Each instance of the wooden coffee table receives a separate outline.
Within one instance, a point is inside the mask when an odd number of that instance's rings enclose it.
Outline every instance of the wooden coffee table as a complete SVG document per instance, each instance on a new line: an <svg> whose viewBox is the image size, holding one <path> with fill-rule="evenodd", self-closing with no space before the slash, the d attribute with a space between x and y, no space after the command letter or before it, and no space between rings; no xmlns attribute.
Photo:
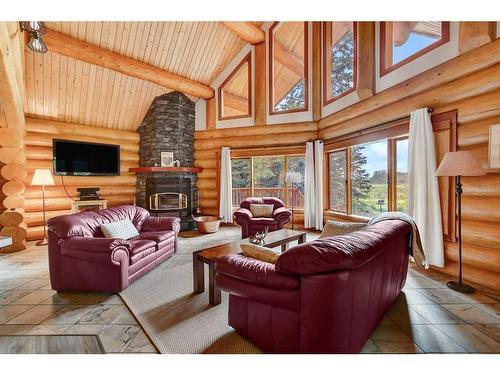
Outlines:
<svg viewBox="0 0 500 375"><path fill-rule="evenodd" d="M248 239L244 239L224 244L215 246L205 249L199 250L193 253L193 275L194 293L199 294L205 292L204 264L207 264L209 269L209 303L214 306L221 303L221 291L215 285L215 274L214 265L218 258L226 255L235 254L241 254L240 243L250 243ZM281 252L286 251L290 242L297 240L299 244L304 243L306 239L306 232L287 229L281 229L267 234L265 241L264 246L271 248L281 246Z"/></svg>

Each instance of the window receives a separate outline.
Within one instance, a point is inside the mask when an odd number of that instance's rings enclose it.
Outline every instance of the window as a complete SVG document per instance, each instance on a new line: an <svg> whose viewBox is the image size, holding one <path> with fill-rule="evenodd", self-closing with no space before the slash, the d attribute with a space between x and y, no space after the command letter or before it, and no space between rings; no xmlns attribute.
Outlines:
<svg viewBox="0 0 500 375"><path fill-rule="evenodd" d="M323 22L323 105L326 105L335 100L355 90L356 89L357 47L357 37L356 22Z"/></svg>
<svg viewBox="0 0 500 375"><path fill-rule="evenodd" d="M329 153L329 190L330 210L338 213L349 214L370 218L381 212L392 211L406 212L407 206L408 139L400 137L380 140L368 143L350 146L340 150L336 150Z"/></svg>
<svg viewBox="0 0 500 375"><path fill-rule="evenodd" d="M259 157L241 158L232 159L232 171L233 203L236 207L244 199L248 197L276 197L282 200L287 206L291 206L293 200L294 207L303 207L304 201L304 180L305 160L304 156L257 156ZM302 182L294 184L291 186L286 186L286 172L300 172Z"/></svg>
<svg viewBox="0 0 500 375"><path fill-rule="evenodd" d="M387 140L383 140L377 142L355 146L350 148L351 170L351 183L352 213L359 216L372 217L378 213L383 212L388 210L388 159Z"/></svg>
<svg viewBox="0 0 500 375"><path fill-rule="evenodd" d="M231 163L232 177L233 198L233 202L237 201L240 202L246 198L251 196L251 159L246 158L244 159L233 159Z"/></svg>
<svg viewBox="0 0 500 375"><path fill-rule="evenodd" d="M308 111L308 26L307 22L277 22L269 29L269 88L270 92L269 99L269 114L275 114Z"/></svg>
<svg viewBox="0 0 500 375"><path fill-rule="evenodd" d="M450 27L449 22L403 21L399 22L380 22L380 75L382 76L404 65L418 57L423 55L449 41L450 37Z"/></svg>
<svg viewBox="0 0 500 375"><path fill-rule="evenodd" d="M220 86L218 90L218 116L219 120L242 118L251 116L251 99L252 95L251 80L251 54L249 53L240 63Z"/></svg>
<svg viewBox="0 0 500 375"><path fill-rule="evenodd" d="M329 158L330 191L330 209L338 212L347 213L347 152L346 149L330 153Z"/></svg>
<svg viewBox="0 0 500 375"><path fill-rule="evenodd" d="M407 204L408 182L408 138L403 139L396 140L396 206L396 210L402 212L407 212L408 207Z"/></svg>

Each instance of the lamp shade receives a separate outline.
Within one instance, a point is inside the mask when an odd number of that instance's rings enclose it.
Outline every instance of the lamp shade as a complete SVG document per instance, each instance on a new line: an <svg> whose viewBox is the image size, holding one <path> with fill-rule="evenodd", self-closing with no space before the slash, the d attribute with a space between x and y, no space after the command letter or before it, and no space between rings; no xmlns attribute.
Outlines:
<svg viewBox="0 0 500 375"><path fill-rule="evenodd" d="M436 172L436 176L476 176L485 175L486 173L472 153L465 151L458 151L456 152L450 152L446 153L438 168Z"/></svg>
<svg viewBox="0 0 500 375"><path fill-rule="evenodd" d="M44 186L55 185L51 172L49 169L36 169L33 176L31 183L32 186Z"/></svg>
<svg viewBox="0 0 500 375"><path fill-rule="evenodd" d="M286 183L289 184L294 183L298 183L302 181L301 174L298 172L287 172L286 175Z"/></svg>

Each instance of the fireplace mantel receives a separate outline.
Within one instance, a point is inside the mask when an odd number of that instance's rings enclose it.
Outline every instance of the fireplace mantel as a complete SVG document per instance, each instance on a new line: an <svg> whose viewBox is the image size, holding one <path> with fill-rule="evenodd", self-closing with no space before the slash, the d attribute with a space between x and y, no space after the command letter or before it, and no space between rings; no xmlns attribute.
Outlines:
<svg viewBox="0 0 500 375"><path fill-rule="evenodd" d="M204 169L200 167L164 167L152 166L150 167L141 167L129 168L129 172L139 173L162 172L180 172L201 173Z"/></svg>

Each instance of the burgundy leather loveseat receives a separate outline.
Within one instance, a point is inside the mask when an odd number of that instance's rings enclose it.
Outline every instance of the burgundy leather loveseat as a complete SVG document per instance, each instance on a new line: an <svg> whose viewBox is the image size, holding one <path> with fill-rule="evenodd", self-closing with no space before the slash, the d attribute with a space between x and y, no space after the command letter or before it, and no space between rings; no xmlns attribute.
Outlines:
<svg viewBox="0 0 500 375"><path fill-rule="evenodd" d="M262 198L245 198L240 204L240 208L234 213L235 221L242 227L242 238L246 238L255 235L257 232L262 231L267 227L269 232L281 229L290 221L291 215L291 211L285 208L283 203L280 199L272 197L266 197ZM254 217L250 210L250 204L272 204L274 207L272 218L262 217Z"/></svg>
<svg viewBox="0 0 500 375"><path fill-rule="evenodd" d="M408 268L410 224L399 220L388 220L371 225L362 230L345 235L321 239L296 246L280 255L275 265L239 255L222 257L215 265L217 287L229 293L229 324L242 335L266 352L275 353L356 353L360 351L388 308L399 294L405 283Z"/></svg>
<svg viewBox="0 0 500 375"><path fill-rule="evenodd" d="M177 249L177 237L180 227L179 218L153 217L149 215L148 211L140 207L124 205L97 211L88 211L74 214L55 217L48 221L48 243L50 276L52 289L59 291L97 291L118 292L124 290L131 283L174 254ZM132 222L139 232L139 236L126 240L105 238L100 228L101 224L117 221L127 219Z"/></svg>

